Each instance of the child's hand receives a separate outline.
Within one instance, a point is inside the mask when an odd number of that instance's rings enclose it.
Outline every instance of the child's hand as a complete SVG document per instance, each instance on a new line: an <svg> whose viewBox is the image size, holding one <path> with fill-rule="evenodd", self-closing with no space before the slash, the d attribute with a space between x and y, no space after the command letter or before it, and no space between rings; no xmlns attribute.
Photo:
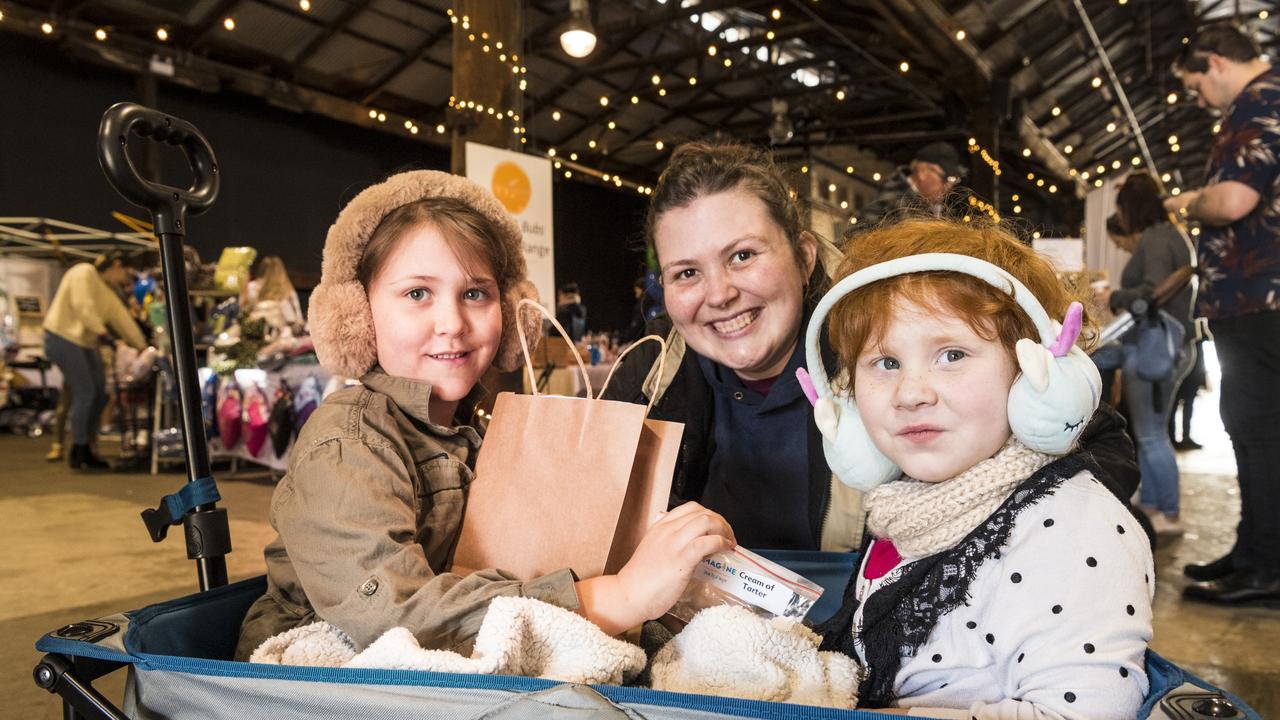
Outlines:
<svg viewBox="0 0 1280 720"><path fill-rule="evenodd" d="M658 618L675 604L687 585L695 568L707 555L732 549L736 543L732 530L723 517L694 502L688 502L665 514L649 528L634 554L616 576L622 594L641 621Z"/></svg>

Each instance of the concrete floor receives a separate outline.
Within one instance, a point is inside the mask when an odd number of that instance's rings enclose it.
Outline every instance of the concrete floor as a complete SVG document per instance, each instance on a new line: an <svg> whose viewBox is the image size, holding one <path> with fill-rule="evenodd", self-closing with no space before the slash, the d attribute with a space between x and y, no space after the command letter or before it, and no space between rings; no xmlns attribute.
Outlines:
<svg viewBox="0 0 1280 720"><path fill-rule="evenodd" d="M150 542L138 513L181 485L182 475L109 474L81 475L42 460L48 441L0 434L0 554L0 695L6 699L4 716L51 720L62 717L59 703L31 682L31 670L39 657L32 644L42 634L70 622L96 617L193 592L197 587L194 564L187 560L179 535L157 545ZM1158 548L1154 649L1175 663L1244 698L1264 717L1280 717L1280 609L1250 608L1227 609L1183 602L1180 598L1182 563L1216 558L1229 548L1239 510L1231 448L1216 416L1216 395L1201 393L1192 434L1206 449L1180 455L1186 536ZM228 508L235 551L227 559L232 581L262 573L261 549L273 536L266 519L272 486L269 479L230 479L224 474L218 476L223 508ZM124 673L116 673L96 683L111 698L119 699Z"/></svg>

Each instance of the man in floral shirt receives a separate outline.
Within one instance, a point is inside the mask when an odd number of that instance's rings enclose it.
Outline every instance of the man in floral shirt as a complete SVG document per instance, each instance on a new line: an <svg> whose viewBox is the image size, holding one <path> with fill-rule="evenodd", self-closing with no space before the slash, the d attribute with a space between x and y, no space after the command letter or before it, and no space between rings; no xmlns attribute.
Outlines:
<svg viewBox="0 0 1280 720"><path fill-rule="evenodd" d="M1183 572L1198 583L1184 589L1185 597L1218 604L1280 599L1280 159L1280 73L1261 58L1258 43L1233 25L1221 24L1206 27L1185 46L1174 67L1188 93L1197 97L1199 105L1222 112L1221 127L1208 164L1208 185L1169 199L1165 206L1203 224L1199 255L1201 279L1197 314L1208 319L1222 370L1221 416L1236 452L1242 511L1235 545L1229 555L1209 563L1188 565Z"/></svg>

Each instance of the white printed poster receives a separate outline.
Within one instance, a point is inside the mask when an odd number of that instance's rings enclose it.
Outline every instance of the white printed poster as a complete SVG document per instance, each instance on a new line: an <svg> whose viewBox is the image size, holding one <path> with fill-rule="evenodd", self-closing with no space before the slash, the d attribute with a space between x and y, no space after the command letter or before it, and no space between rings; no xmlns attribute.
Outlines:
<svg viewBox="0 0 1280 720"><path fill-rule="evenodd" d="M553 242L552 168L550 160L470 142L466 144L465 159L467 177L490 191L516 219L523 231L523 248L530 280L536 287L543 305L554 310L556 300L555 289Z"/></svg>
<svg viewBox="0 0 1280 720"><path fill-rule="evenodd" d="M1085 269L1084 256L1085 250L1083 238L1041 238L1032 240L1032 248L1050 261L1059 272L1078 272Z"/></svg>

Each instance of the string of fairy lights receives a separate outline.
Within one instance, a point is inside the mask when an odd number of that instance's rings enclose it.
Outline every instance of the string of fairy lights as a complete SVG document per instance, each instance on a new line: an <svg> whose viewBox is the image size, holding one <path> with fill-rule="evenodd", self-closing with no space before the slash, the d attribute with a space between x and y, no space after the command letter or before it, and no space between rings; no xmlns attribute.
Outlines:
<svg viewBox="0 0 1280 720"><path fill-rule="evenodd" d="M699 79L694 74L687 77L669 73L666 79L655 72L645 90L623 93L619 96L601 95L598 100L601 108L619 108L616 112L602 119L602 129L588 139L584 153L600 150L606 132L617 130L619 114L629 105L639 105L642 95L651 94L663 99L672 90L697 86ZM520 78L517 83L520 93L528 92L528 69L517 52L475 25L471 18L446 7L445 14L458 33ZM628 187L642 194L652 194L652 187L588 165L577 150L551 147L541 151L564 178L587 177L618 187ZM774 42L777 36L773 28L755 36L745 29L733 27L731 35L723 31L719 35L726 43L711 42L706 49L707 57L717 59L727 68L735 64L729 50L735 47L750 58L759 57L766 44ZM523 117L515 109L497 107L469 98L451 96L447 106L450 113L490 117L512 123L512 134L519 136L522 145L528 145L528 128ZM1103 187L1107 173L1119 171L1125 166L1120 159L1085 169L1069 168L1069 175L1097 188ZM418 119L369 106L367 113L370 120L379 123L400 123L408 134L417 136L425 126ZM969 138L967 150L981 159L998 178L1002 175L1001 163L992 151ZM970 197L971 210L999 221L999 212L992 204L976 197ZM1027 172L1026 181L1055 195L1059 189L1054 179ZM175 39L173 26L161 23L153 31L157 42L168 43ZM114 30L113 26L97 26L91 34L97 42L108 42ZM660 138L632 138L629 142L651 143L657 153L666 150L667 142ZM41 33L50 37L61 29L51 17L38 25ZM297 9L308 14L323 0L296 0ZM239 28L236 19L229 14L220 21L224 32L234 32ZM1176 135L1167 138L1169 152L1177 153L1182 148ZM1016 193L1011 195L1013 214L1022 214L1021 197ZM437 135L447 134L450 122L446 119L433 125ZM548 112L553 122L559 123L565 113L559 108L551 107ZM1104 83L1099 75L1090 79L1091 88L1102 91ZM1070 157L1077 148L1068 143L1059 148L1064 156ZM848 92L841 87L833 92L834 99L843 102ZM1179 101L1179 94L1171 91L1164 99L1171 106ZM776 7L768 15L775 22L782 20L782 11ZM1104 127L1109 134L1121 130L1114 120ZM910 71L910 63L904 59L897 68L903 73ZM1063 114L1060 106L1054 106L1049 113L1055 118ZM1128 164L1133 167L1141 165L1141 159L1134 155ZM875 171L870 179L877 184L881 181L881 173ZM1020 154L1028 159L1034 153L1025 146ZM750 41L758 37L761 47L752 49ZM963 30L957 30L956 39L963 41L966 37ZM1167 183L1173 179L1169 173L1162 173L1162 180ZM855 168L851 164L845 168L848 175L855 174ZM699 14L692 14L689 19L698 24ZM1180 194L1180 187L1169 190L1174 195ZM807 163L800 168L802 173L808 173ZM6 19L0 10L0 23ZM1265 19L1265 9L1258 16Z"/></svg>

